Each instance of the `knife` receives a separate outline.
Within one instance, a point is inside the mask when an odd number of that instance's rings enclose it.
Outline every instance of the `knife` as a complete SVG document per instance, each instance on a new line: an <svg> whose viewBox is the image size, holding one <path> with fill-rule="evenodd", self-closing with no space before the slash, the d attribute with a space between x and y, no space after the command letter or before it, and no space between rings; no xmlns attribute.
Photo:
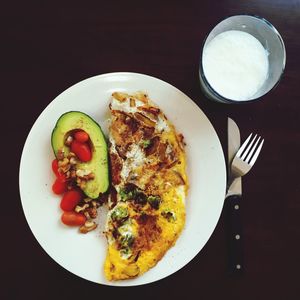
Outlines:
<svg viewBox="0 0 300 300"><path fill-rule="evenodd" d="M244 269L243 260L243 249L242 245L243 237L242 233L241 210L241 205L242 187L241 176L232 181L231 176L231 164L234 157L236 153L240 147L240 132L238 127L236 123L230 118L228 118L228 159L227 163L228 169L228 188L225 200L225 212L226 214L227 226L228 256L228 270L231 275L241 275Z"/></svg>

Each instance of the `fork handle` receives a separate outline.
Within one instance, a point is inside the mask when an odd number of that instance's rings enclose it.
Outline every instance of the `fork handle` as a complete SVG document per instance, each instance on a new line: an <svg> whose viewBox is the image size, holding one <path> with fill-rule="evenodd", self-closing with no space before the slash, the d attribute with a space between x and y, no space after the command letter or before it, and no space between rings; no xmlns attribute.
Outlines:
<svg viewBox="0 0 300 300"><path fill-rule="evenodd" d="M241 216L241 195L231 195L226 198L225 203L225 207L227 226L226 225L227 231L228 253L228 270L230 274L234 276L238 276L242 274L244 269L243 258L243 238Z"/></svg>

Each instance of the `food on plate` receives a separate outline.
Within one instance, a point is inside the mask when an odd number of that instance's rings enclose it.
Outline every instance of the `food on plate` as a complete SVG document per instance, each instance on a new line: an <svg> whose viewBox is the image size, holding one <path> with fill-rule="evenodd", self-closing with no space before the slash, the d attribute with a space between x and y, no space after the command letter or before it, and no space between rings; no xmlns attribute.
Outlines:
<svg viewBox="0 0 300 300"><path fill-rule="evenodd" d="M63 212L61 220L65 225L74 226L80 226L80 233L86 233L93 230L98 226L94 220L97 216L97 209L105 200L109 185L107 143L100 127L94 120L84 113L75 111L71 111L64 114L59 118L52 133L51 141L53 150L56 157L52 163L52 169L57 178L52 187L53 192L59 195L63 194L60 205Z"/></svg>
<svg viewBox="0 0 300 300"><path fill-rule="evenodd" d="M85 224L86 220L86 219L85 215L71 211L67 211L63 213L61 217L62 223L69 226L80 226Z"/></svg>
<svg viewBox="0 0 300 300"><path fill-rule="evenodd" d="M86 114L74 111L63 114L58 120L52 134L51 143L56 158L52 163L52 169L56 177L52 189L55 194L62 195L60 206L62 210L61 222L65 225L79 227L80 233L87 233L97 228L97 208L105 202L109 209L107 216L105 232L108 244L107 254L104 266L104 272L107 280L122 280L136 277L144 273L154 266L175 243L185 225L185 203L188 187L183 135L178 133L159 107L152 102L145 93L129 94L114 92L110 104L111 120L109 130L109 150L100 126ZM108 165L108 154L110 162Z"/></svg>
<svg viewBox="0 0 300 300"><path fill-rule="evenodd" d="M71 111L64 114L59 118L52 133L51 141L53 150L56 157L60 162L60 167L65 167L64 172L67 178L77 175L78 183L87 197L94 199L99 197L99 195L107 191L109 185L108 168L107 146L105 138L99 125L94 120L84 113L75 111ZM83 136L85 136L85 140L82 140Z"/></svg>
<svg viewBox="0 0 300 300"><path fill-rule="evenodd" d="M184 226L185 220L185 199L187 194L188 184L183 136L177 133L174 127L161 110L143 93L138 93L131 95L116 92L112 94L112 98L109 106L111 113L111 122L109 130L109 153L111 165L111 177L112 183L111 192L108 199L109 210L106 226L106 234L108 242L108 249L104 269L107 280L118 280L131 278L141 275L155 265L175 243Z"/></svg>

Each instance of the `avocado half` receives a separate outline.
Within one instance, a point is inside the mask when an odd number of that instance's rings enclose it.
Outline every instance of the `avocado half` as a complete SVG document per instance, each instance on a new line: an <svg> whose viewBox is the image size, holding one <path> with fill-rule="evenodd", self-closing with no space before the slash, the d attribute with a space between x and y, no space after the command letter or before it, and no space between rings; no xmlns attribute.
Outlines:
<svg viewBox="0 0 300 300"><path fill-rule="evenodd" d="M94 179L88 181L83 191L87 197L94 199L99 197L100 194L106 192L109 186L109 176L108 157L107 144L103 133L100 126L90 117L84 113L77 111L71 111L62 115L58 120L52 132L51 142L54 153L57 157L58 150L62 149L66 156L70 151L69 147L65 146L65 141L71 131L79 129L83 130L89 135L91 143L92 159L87 162L81 162L77 164L79 169L89 170L94 173L95 177Z"/></svg>

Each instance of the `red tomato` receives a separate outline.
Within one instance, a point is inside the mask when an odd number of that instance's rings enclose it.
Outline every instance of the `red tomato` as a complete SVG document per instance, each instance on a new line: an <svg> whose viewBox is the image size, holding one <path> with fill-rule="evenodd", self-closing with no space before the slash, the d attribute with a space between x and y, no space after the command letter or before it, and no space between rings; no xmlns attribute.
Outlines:
<svg viewBox="0 0 300 300"><path fill-rule="evenodd" d="M66 182L61 180L60 178L57 178L52 186L52 189L54 193L60 195L58 194L62 194L67 191L67 184Z"/></svg>
<svg viewBox="0 0 300 300"><path fill-rule="evenodd" d="M89 136L85 131L79 130L81 131L78 131L74 133L74 137L78 142L83 143L87 142L89 140Z"/></svg>
<svg viewBox="0 0 300 300"><path fill-rule="evenodd" d="M71 226L79 226L83 225L86 221L86 217L83 214L74 212L75 211L71 211L69 212L64 212L61 217L61 221L66 225Z"/></svg>
<svg viewBox="0 0 300 300"><path fill-rule="evenodd" d="M78 190L70 190L66 192L63 197L60 204L61 209L65 211L72 211L80 201L82 198L82 193Z"/></svg>
<svg viewBox="0 0 300 300"><path fill-rule="evenodd" d="M90 161L92 157L92 154L90 149L87 143L81 143L79 142L75 139L71 144L71 151L78 157L80 161L85 162Z"/></svg>
<svg viewBox="0 0 300 300"><path fill-rule="evenodd" d="M58 160L56 159L55 158L52 162L52 169L57 178L61 180L60 181L64 182L65 181L66 181L65 175L60 173L58 169L59 169L58 164Z"/></svg>
<svg viewBox="0 0 300 300"><path fill-rule="evenodd" d="M59 160L55 159L52 161L52 169L55 175L57 176L61 175L60 174L58 170L59 166L58 168L58 161Z"/></svg>

